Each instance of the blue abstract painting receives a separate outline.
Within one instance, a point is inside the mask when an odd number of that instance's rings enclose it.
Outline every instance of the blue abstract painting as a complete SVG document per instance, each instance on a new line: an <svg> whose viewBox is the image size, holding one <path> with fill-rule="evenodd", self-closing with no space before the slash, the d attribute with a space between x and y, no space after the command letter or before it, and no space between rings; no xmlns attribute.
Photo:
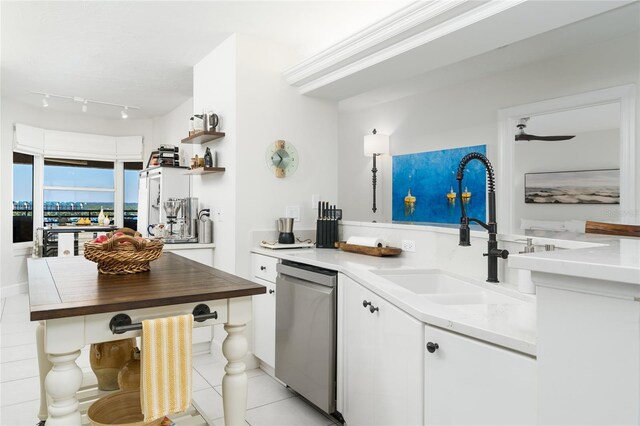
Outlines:
<svg viewBox="0 0 640 426"><path fill-rule="evenodd" d="M435 151L392 156L392 221L400 222L459 223L461 214L456 174L459 162L467 153L478 152L486 155L486 145L472 146ZM486 170L481 162L474 160L466 165L463 182L463 202L468 216L486 221Z"/></svg>

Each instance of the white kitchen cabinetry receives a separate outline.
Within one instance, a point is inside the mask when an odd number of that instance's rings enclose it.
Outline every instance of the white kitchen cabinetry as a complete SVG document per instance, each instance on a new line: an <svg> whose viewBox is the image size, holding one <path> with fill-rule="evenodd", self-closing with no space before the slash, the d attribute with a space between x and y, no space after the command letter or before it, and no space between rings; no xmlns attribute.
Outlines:
<svg viewBox="0 0 640 426"><path fill-rule="evenodd" d="M537 395L536 362L534 358L444 330L426 324L425 329L425 425L451 425L472 424L500 425L537 424Z"/></svg>
<svg viewBox="0 0 640 426"><path fill-rule="evenodd" d="M254 355L271 368L275 368L275 353L276 285L275 281L277 276L276 267L279 260L275 258L258 254L252 254L252 267L253 275L252 280L268 288L265 294L259 295L253 297L253 351Z"/></svg>
<svg viewBox="0 0 640 426"><path fill-rule="evenodd" d="M540 424L570 425L640 425L640 286L626 283L533 272L533 277L537 287L539 388ZM635 255L630 250L628 259Z"/></svg>
<svg viewBox="0 0 640 426"><path fill-rule="evenodd" d="M342 382L342 389L338 386L338 407L349 426L368 425L423 425L423 365L424 355L423 325L419 322L346 276L341 274L338 281L340 290L338 299L339 321L338 363L344 364L338 369L338 380Z"/></svg>

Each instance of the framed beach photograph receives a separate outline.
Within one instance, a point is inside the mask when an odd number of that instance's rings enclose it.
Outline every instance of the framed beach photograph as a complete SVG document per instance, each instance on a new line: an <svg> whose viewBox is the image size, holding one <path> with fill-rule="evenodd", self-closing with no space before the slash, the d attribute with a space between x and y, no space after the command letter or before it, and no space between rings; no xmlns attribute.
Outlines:
<svg viewBox="0 0 640 426"><path fill-rule="evenodd" d="M525 203L542 204L620 204L620 169L607 169L602 170L567 171L525 174Z"/></svg>

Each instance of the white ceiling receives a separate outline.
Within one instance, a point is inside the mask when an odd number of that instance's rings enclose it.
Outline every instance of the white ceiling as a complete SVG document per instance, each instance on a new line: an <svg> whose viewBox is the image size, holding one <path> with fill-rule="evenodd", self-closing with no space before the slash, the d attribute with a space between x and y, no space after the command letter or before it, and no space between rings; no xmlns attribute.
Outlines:
<svg viewBox="0 0 640 426"><path fill-rule="evenodd" d="M341 101L340 108L345 111L365 108L415 95L419 93L423 94L464 83L506 70L515 68L547 59L561 56L567 52L587 46L633 33L637 34L640 28L640 3L636 2L590 18L529 38L447 66L441 67L414 77L396 81L392 83Z"/></svg>
<svg viewBox="0 0 640 426"><path fill-rule="evenodd" d="M366 1L333 1L171 1L133 1L121 2L99 1L68 2L60 1L25 2L1 1L1 74L2 96L40 108L41 97L28 92L37 91L138 106L143 109L129 113L132 118L148 118L163 115L192 96L192 67L230 34L236 32L256 36L290 46L299 53L299 60L333 44L409 3L409 0ZM87 114L114 119L119 118L119 109L91 105ZM50 100L50 108L62 111L80 112L80 105L73 102Z"/></svg>

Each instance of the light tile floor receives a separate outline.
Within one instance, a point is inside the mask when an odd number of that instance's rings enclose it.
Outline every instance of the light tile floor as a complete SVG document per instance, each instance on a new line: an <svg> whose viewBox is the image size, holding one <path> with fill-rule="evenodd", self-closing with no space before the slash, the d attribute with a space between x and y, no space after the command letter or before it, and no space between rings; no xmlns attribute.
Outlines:
<svg viewBox="0 0 640 426"><path fill-rule="evenodd" d="M0 300L0 426L35 426L39 405L39 384L35 338L36 323L29 322L28 296L24 294ZM336 420L314 408L260 369L247 370L248 380L247 423L251 426L285 426L292 425L327 426L337 424ZM214 353L193 356L193 401L201 409L201 413L208 423L217 426L223 425L222 392L221 387L225 361L221 353ZM83 350L77 364L85 371L89 372L88 347Z"/></svg>

